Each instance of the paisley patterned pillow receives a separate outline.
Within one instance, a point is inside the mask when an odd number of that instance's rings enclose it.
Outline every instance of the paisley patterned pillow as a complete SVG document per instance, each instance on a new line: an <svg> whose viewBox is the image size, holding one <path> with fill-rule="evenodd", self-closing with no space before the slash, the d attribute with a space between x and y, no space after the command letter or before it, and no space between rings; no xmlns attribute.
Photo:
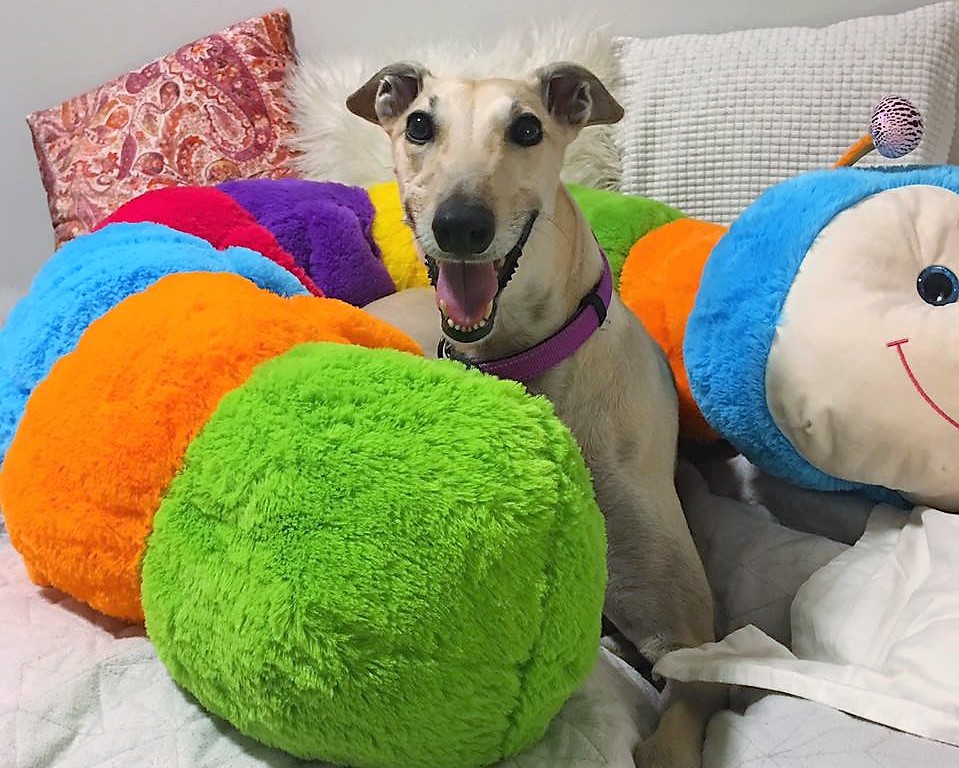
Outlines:
<svg viewBox="0 0 959 768"><path fill-rule="evenodd" d="M58 246L78 234L85 233L122 204L149 190L178 184L211 185L233 178L287 177L295 175L290 164L295 153L286 145L294 130L283 92L286 73L295 58L291 21L288 12L281 10L238 24L184 46L169 55L54 107L28 116Z"/></svg>

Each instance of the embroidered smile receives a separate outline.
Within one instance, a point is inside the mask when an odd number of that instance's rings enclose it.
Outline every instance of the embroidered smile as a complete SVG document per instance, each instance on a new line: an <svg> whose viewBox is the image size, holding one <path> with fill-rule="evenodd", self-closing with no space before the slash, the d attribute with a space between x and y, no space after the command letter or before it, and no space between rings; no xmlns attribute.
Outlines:
<svg viewBox="0 0 959 768"><path fill-rule="evenodd" d="M914 387L922 398L938 415L955 428L959 430L959 423L942 409L931 397L924 389L919 382L907 360L902 347L909 342L909 338L903 338L897 340L888 342L886 346L890 348L895 347L902 365Z"/></svg>

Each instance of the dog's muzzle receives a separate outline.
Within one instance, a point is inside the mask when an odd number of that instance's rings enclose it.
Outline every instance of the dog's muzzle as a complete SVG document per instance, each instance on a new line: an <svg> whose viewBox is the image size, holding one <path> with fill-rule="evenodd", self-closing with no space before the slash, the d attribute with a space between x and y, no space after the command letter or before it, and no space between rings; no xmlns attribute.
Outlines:
<svg viewBox="0 0 959 768"><path fill-rule="evenodd" d="M504 258L492 261L471 261L467 259L433 259L427 255L426 260L430 279L436 290L443 331L449 338L460 343L475 343L486 337L492 331L499 298L515 272L524 247L529 237L539 211L531 211L528 216L522 232L515 245ZM475 211L472 215L477 228L472 234L466 225L459 236L479 246L479 232L486 217ZM488 242L479 252L485 251L492 239L491 233ZM434 217L434 235L437 221Z"/></svg>

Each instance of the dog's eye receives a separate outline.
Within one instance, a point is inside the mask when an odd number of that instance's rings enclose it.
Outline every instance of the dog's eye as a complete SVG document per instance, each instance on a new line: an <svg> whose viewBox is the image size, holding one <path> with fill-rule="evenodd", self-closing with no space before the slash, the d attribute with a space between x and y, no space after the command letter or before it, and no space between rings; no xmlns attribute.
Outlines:
<svg viewBox="0 0 959 768"><path fill-rule="evenodd" d="M939 265L933 265L921 270L917 280L917 289L920 296L924 301L934 306L941 306L956 302L959 298L959 279L949 268Z"/></svg>
<svg viewBox="0 0 959 768"><path fill-rule="evenodd" d="M432 118L428 113L421 111L417 111L410 114L407 119L406 126L406 137L408 141L417 144L424 144L432 140L434 136L434 126Z"/></svg>
<svg viewBox="0 0 959 768"><path fill-rule="evenodd" d="M518 117L510 126L508 130L508 134L511 141L516 144L523 147L530 147L540 143L543 137L542 129L542 125L539 119L533 114L525 114Z"/></svg>

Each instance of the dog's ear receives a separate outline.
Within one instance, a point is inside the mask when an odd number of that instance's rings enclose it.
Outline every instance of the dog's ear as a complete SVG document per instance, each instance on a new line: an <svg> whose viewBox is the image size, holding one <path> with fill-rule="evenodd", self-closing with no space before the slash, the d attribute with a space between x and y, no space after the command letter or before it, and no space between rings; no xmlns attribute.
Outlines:
<svg viewBox="0 0 959 768"><path fill-rule="evenodd" d="M374 123L384 125L404 113L422 89L423 80L429 73L422 65L415 62L398 62L383 68L346 99L347 108L356 115Z"/></svg>
<svg viewBox="0 0 959 768"><path fill-rule="evenodd" d="M558 62L538 69L535 74L539 82L542 98L550 113L559 120L571 126L579 128L591 125L617 123L623 116L624 112L621 106L597 77L587 69L577 64L566 62Z"/></svg>

